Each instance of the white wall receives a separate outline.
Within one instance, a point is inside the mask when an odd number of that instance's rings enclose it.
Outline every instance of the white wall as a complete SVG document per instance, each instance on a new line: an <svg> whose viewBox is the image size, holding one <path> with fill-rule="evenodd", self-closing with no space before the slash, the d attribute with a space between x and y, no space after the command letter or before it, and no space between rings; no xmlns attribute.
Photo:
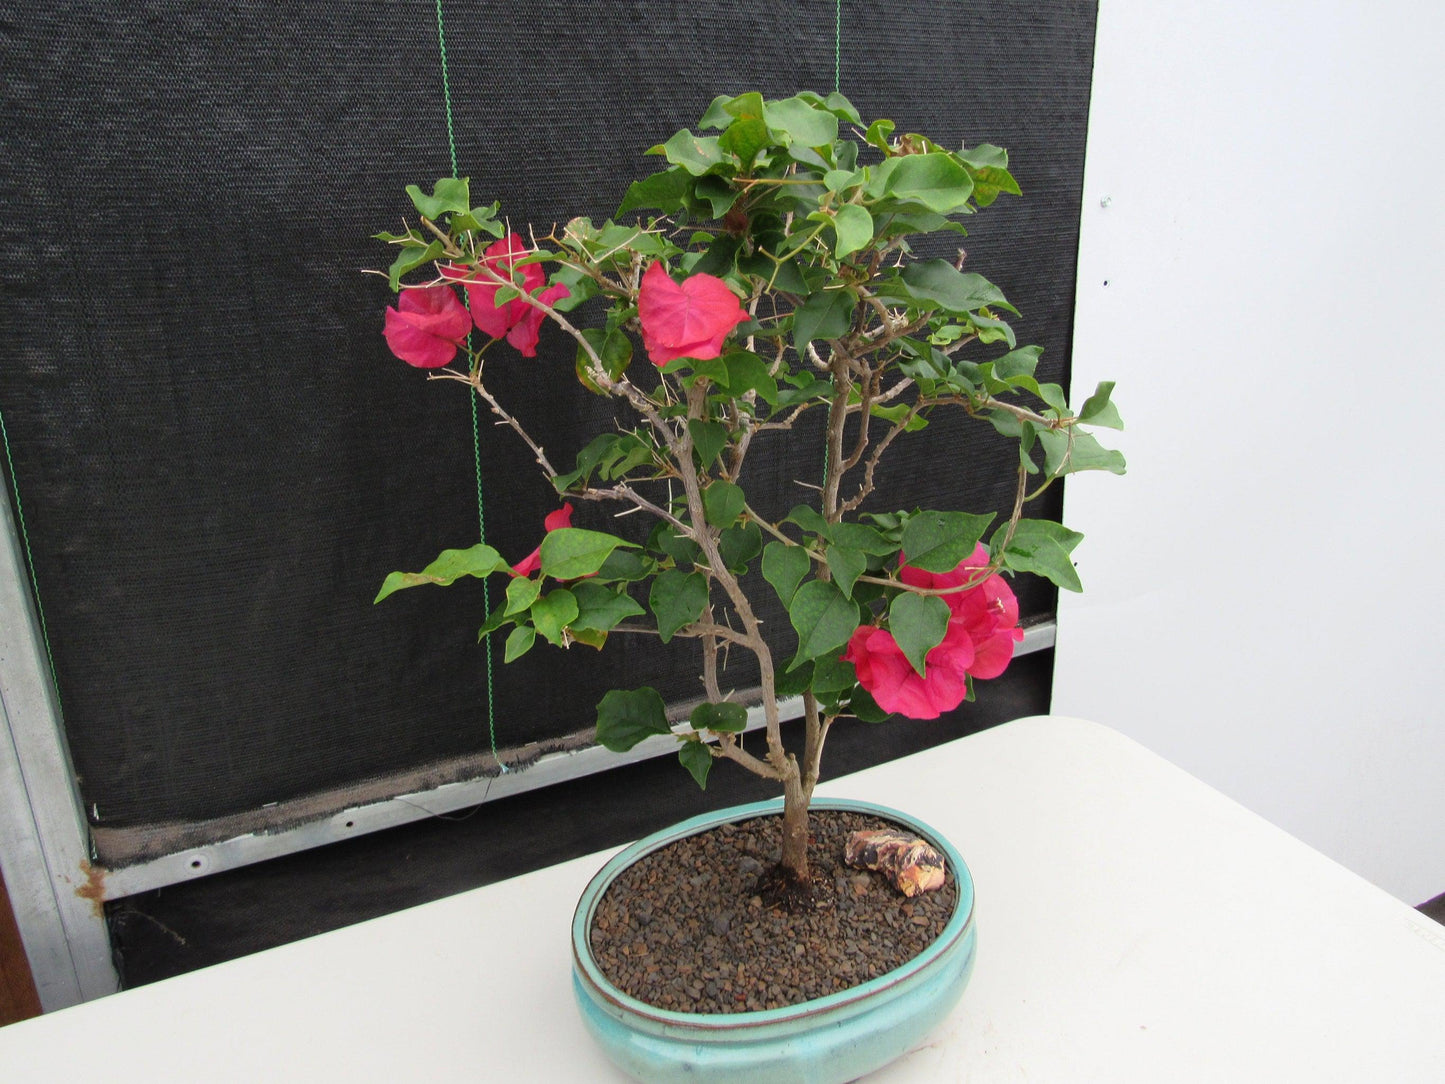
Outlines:
<svg viewBox="0 0 1445 1084"><path fill-rule="evenodd" d="M1086 595L1061 599L1054 710L1110 723L1400 898L1414 904L1445 890L1445 668L1437 662L1445 619L1445 483L1445 338L1445 3L1396 0L1339 2L1101 0L1084 200L1074 367L1076 395L1101 378L1118 379L1130 475L1071 478L1066 491L1067 521L1088 536L1077 555Z"/></svg>

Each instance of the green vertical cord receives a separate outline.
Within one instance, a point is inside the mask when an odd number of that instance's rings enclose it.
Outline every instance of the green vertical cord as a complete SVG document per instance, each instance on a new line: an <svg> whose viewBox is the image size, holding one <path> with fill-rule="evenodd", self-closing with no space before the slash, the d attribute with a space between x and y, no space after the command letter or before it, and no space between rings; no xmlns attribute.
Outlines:
<svg viewBox="0 0 1445 1084"><path fill-rule="evenodd" d="M444 29L442 0L436 0L436 14L447 133L452 178L458 177L457 159ZM476 395L471 395L470 401L479 530L479 541L484 542L486 537L483 480L481 462L479 416ZM483 639L486 664L486 682L489 736L492 755L503 773L508 770L498 755L495 730L494 663L490 640L488 636ZM490 619L490 598L489 586L484 578L483 586L484 618ZM471 337L469 332L467 345L470 349Z"/></svg>
<svg viewBox="0 0 1445 1084"><path fill-rule="evenodd" d="M834 89L835 93L840 93L841 54L841 10L842 0L835 0L835 72ZM823 455L823 474L822 485L826 490L829 468L829 452L827 440L825 439ZM866 417L862 423L867 424Z"/></svg>
<svg viewBox="0 0 1445 1084"><path fill-rule="evenodd" d="M41 597L20 494L18 479L14 466L8 436L2 413L0 413L0 443L3 447L14 499L17 527L21 540L32 589L36 610L56 698L57 710L61 708L59 684L48 631L48 625L41 602Z"/></svg>

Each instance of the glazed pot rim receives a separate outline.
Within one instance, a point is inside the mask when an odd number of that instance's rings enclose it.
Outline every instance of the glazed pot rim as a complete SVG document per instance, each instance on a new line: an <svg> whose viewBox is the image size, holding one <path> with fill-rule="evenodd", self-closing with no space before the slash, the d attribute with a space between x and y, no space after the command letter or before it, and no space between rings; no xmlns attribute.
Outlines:
<svg viewBox="0 0 1445 1084"><path fill-rule="evenodd" d="M671 843L719 826L782 813L782 797L734 806L699 815L655 832L625 847L590 880L573 915L572 938L574 974L591 988L592 994L635 1017L643 1017L658 1025L732 1032L771 1025L845 1009L853 1003L873 1000L925 972L973 928L974 893L971 875L961 856L943 835L914 816L880 804L855 799L819 797L810 802L810 808L865 813L898 822L926 837L948 860L960 893L954 911L938 936L916 956L884 974L844 990L781 1008L730 1013L692 1013L663 1009L626 994L604 976L592 956L589 933L599 901L618 875L641 858Z"/></svg>

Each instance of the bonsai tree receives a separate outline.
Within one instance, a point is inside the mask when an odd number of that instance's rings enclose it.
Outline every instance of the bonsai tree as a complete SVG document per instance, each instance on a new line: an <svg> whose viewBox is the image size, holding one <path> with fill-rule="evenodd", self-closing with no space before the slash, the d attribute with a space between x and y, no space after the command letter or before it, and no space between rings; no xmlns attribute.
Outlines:
<svg viewBox="0 0 1445 1084"><path fill-rule="evenodd" d="M714 760L727 759L780 785L784 796L781 881L807 892L808 809L829 731L840 719L933 718L971 698L973 682L1002 674L1019 639L1018 605L1004 574L1036 573L1071 591L1080 588L1069 554L1083 537L1056 522L1023 515L1032 500L1067 473L1094 468L1123 473L1123 457L1101 447L1083 426L1120 426L1105 382L1074 412L1060 387L1035 378L1040 348L1017 345L1002 292L956 259L919 258L913 248L920 237L964 228L958 220L1019 189L998 146L948 150L919 134L896 135L889 119L865 123L844 96L805 93L776 102L751 93L715 99L698 125L650 149L668 166L630 185L612 222L577 218L543 236L508 232L495 205L474 207L467 179L439 179L430 194L409 186L419 224L380 238L400 248L388 275L398 303L386 311L385 340L401 360L468 386L527 447L562 501L536 551L513 564L487 544L446 551L421 572L388 575L377 600L413 584L448 584L463 576L505 578L505 598L481 630L484 637L509 626L504 657L512 662L538 642L599 648L612 636L638 634L696 644L705 699L675 734L660 694L650 687L610 690L597 706L597 741L623 751L651 735L675 735L681 762L703 786ZM891 509L875 491L881 457L944 410L960 411L1017 444L1015 496L1007 518L955 509ZM549 320L576 342L575 379L619 404L619 423L586 444L571 464L557 464L487 384L488 367L535 355L541 325ZM799 432L804 415L822 415L822 490L775 521L749 498L749 455ZM720 656L734 650L755 657L767 750L759 756L741 746L749 706L722 689ZM596 502L644 513L652 523L643 542L571 523L578 505ZM796 644L769 643L759 620L757 591L775 591L791 622ZM778 701L802 696L802 750L785 749Z"/></svg>

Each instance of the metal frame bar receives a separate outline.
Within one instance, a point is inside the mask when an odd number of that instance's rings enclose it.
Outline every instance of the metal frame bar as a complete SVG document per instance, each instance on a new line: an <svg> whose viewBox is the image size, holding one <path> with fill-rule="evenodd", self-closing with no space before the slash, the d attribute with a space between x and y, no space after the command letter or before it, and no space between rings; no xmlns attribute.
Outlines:
<svg viewBox="0 0 1445 1084"><path fill-rule="evenodd" d="M84 818L37 613L33 605L22 551L8 497L0 492L0 864L42 1007L47 1012L118 990L119 986L99 893L95 886L88 828Z"/></svg>
<svg viewBox="0 0 1445 1084"><path fill-rule="evenodd" d="M189 880L461 809L676 751L675 740L661 735L645 740L623 755L596 746L545 755L526 770L451 784L343 809L322 818L281 831L249 833L206 845L189 848L107 872L97 883L102 898L112 900ZM1021 655L1053 647L1057 628L1052 621L1029 627L1014 654ZM779 704L784 720L802 716L800 697ZM748 732L764 726L761 707L749 710Z"/></svg>

